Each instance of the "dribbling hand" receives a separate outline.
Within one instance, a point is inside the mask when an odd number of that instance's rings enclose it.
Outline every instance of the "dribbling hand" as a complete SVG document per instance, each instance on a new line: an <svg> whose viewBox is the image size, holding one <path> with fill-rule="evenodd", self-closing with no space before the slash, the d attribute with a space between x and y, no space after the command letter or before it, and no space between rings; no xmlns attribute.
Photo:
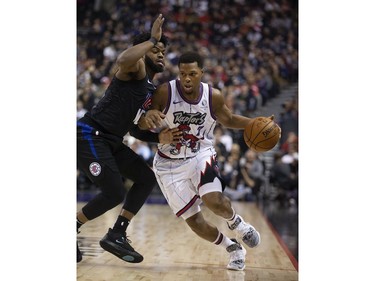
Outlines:
<svg viewBox="0 0 375 281"><path fill-rule="evenodd" d="M279 136L279 140L281 137L281 133L282 131L280 126L276 123L275 123L279 129L280 133ZM272 113L272 115L268 117L269 119L274 120L274 116Z"/></svg>

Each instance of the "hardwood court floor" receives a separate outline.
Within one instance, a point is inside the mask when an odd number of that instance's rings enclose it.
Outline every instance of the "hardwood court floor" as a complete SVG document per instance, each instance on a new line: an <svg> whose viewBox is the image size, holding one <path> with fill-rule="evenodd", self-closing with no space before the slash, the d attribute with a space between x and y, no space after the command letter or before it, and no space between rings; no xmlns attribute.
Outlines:
<svg viewBox="0 0 375 281"><path fill-rule="evenodd" d="M102 216L84 225L81 229L78 239L83 255L83 260L77 264L77 281L118 281L131 280L154 281L206 281L210 280L219 281L243 281L247 280L268 281L291 281L298 280L298 273L291 260L260 211L254 203L233 202L233 206L244 219L254 225L261 234L261 243L255 250L247 247L246 266L245 270L241 272L227 270L228 255L223 248L214 245L200 238L193 233L182 219L175 217L168 205L146 204L134 218L128 229L128 234L133 246L144 256L144 262L137 264L127 263L104 251L99 245L99 241L113 224L119 212L120 207L107 212ZM233 238L233 233L228 229L224 220L216 216L202 205L202 210L205 217L219 228L226 235ZM78 208L82 207L82 203L78 203Z"/></svg>

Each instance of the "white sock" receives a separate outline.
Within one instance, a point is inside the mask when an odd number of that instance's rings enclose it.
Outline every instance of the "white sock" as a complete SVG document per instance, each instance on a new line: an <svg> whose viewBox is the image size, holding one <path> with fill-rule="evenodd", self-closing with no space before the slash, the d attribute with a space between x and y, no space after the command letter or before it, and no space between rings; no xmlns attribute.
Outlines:
<svg viewBox="0 0 375 281"><path fill-rule="evenodd" d="M233 244L234 244L234 242L220 232L219 231L218 236L214 242L213 243L220 246L224 247L225 250L228 246L229 246Z"/></svg>
<svg viewBox="0 0 375 281"><path fill-rule="evenodd" d="M230 225L231 225L235 222L238 217L238 215L232 207L233 213L233 214L231 218L227 219L227 220L229 224Z"/></svg>

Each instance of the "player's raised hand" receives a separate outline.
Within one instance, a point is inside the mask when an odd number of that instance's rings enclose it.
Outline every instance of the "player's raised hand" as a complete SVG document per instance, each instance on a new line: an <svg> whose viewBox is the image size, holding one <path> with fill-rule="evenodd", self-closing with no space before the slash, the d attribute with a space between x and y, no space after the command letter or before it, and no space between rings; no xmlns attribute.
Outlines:
<svg viewBox="0 0 375 281"><path fill-rule="evenodd" d="M164 22L165 18L161 15L163 14L159 14L159 15L155 21L154 22L151 31L151 37L153 37L159 41L161 37L162 33L162 26Z"/></svg>

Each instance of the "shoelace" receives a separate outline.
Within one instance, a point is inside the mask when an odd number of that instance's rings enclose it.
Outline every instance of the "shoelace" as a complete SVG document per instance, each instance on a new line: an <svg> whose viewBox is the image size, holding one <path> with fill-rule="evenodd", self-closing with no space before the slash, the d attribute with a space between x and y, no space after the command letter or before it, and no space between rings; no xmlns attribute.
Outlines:
<svg viewBox="0 0 375 281"><path fill-rule="evenodd" d="M121 236L121 239L125 241L130 244L133 242L126 236Z"/></svg>

